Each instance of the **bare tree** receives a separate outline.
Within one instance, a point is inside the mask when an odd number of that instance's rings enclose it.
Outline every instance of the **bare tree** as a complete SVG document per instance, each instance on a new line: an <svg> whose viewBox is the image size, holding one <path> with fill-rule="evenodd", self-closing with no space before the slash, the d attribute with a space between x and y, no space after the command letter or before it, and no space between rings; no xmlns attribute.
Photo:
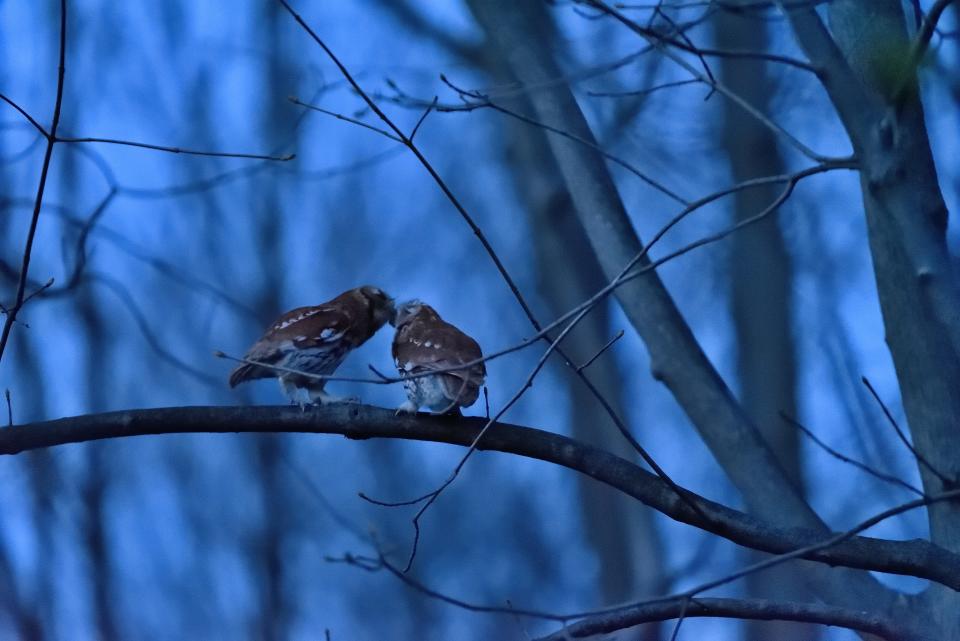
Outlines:
<svg viewBox="0 0 960 641"><path fill-rule="evenodd" d="M0 351L4 369L35 380L54 375L37 366L46 344L28 333L27 316L59 301L76 302L80 341L95 355L88 360L89 411L69 418L21 421L0 430L0 452L25 461L36 518L34 537L51 556L73 544L91 561L93 627L101 638L120 638L125 615L110 608L124 581L121 550L112 548L110 493L121 491L110 456L137 451L137 438L105 448L100 440L162 434L257 433L235 457L208 456L244 501L233 518L222 495L209 502L229 534L215 552L239 558L245 583L233 596L246 607L211 606L248 638L281 639L323 626L318 611L350 610L365 629L421 634L431 617L447 609L491 616L471 634L561 639L613 634L654 640L696 617L799 624L752 627L755 639L844 626L866 638L960 641L960 460L955 456L960 397L960 285L947 240L947 212L925 118L920 76L933 42L952 42L939 28L949 14L949 0L930 2L911 36L899 0L780 1L611 4L597 0L557 3L467 2L481 40L450 32L407 2L390 5L383 14L446 52L455 68L436 84L409 77L384 83L328 32L330 22L280 0L253 22L268 54L243 50L263 64L258 118L246 118L249 129L266 133L268 153L217 149L228 110L195 105L201 127L190 145L169 145L83 131L69 89L73 8L58 4L54 116L47 122L5 90L0 99L36 133L43 154L32 198L5 198L3 208L28 214L23 242L5 242L0 272L8 286ZM183 309L201 292L214 328L240 324L221 310L263 323L284 305L284 287L320 278L291 258L297 251L344 279L391 271L386 253L429 264L432 280L462 296L474 271L489 270L490 313L473 306L475 318L496 318L483 361L503 377L477 416L396 416L392 410L347 403L311 408L260 406L178 406L110 411L108 366L123 363L108 331L123 327L87 285L105 282L134 322L141 348L190 384L134 368L143 385L186 396L215 380L212 359L182 357L220 347L218 331L203 332L200 313L188 315L186 338L162 331L171 311L148 302L124 274L99 272L88 239L97 233L130 251L144 268L192 293L163 300ZM919 480L901 478L835 448L804 425L791 295L794 270L777 216L801 182L835 172L856 172L883 327L905 416L866 377L861 391L905 447ZM360 549L305 553L315 534L337 535L313 521L353 486L313 487L311 508L296 503L289 463L306 437L294 433L446 443L461 447L437 479L434 460L398 461L406 450L389 443L353 460L319 460L343 478L361 464L373 469L376 487L333 519ZM309 163L340 148L311 128L326 115L351 134L399 149L396 189L365 181L348 182L333 224L299 165L288 182L272 174L300 148ZM170 198L196 193L210 219L186 227L202 231L202 257L186 265L151 258L128 238L100 227L104 213L126 197ZM730 372L671 279L686 254L728 239L739 396L721 374ZM161 188L130 187L110 160L84 154L109 189L92 213L80 217L82 184L68 160L66 188L52 179L65 154L97 145L206 158L210 174ZM0 587L11 629L25 638L54 638L50 565L25 570L14 545L0 541ZM660 155L608 143L659 126L646 140L683 136L691 120L713 118L718 108L732 181L715 188L687 154L681 171L665 170ZM825 473L804 469L800 433L849 472L890 486L864 518L829 519L813 488L831 485ZM795 114L781 125L771 75L781 68L826 97L834 122L803 128ZM73 469L61 445L86 442L85 523L78 536L58 530L59 475ZM670 541L679 524L695 529L702 539L752 550L730 563L686 550L678 574L666 558L696 539ZM437 199L406 205L403 221L383 219L361 231L371 192L382 189L395 204L423 188ZM613 357L630 340L664 388L638 401L632 372ZM866 531L916 511L926 517L929 535L879 538ZM706 485L688 467L702 445L737 494ZM65 283L57 287L36 269L57 269L50 223L67 228ZM497 143L454 144L454 117L498 133ZM534 476L574 471L580 481L550 495L529 491ZM448 216L476 240L471 249L430 237ZM404 619L375 621L380 596L403 589ZM210 191L241 178L245 202L225 213ZM471 190L485 145L499 158L497 179ZM438 268L444 246L471 253L471 274ZM735 216L718 228L694 216L730 196ZM631 46L626 56L600 60L578 42L614 41ZM634 417L665 398L678 418L638 427ZM340 377L343 384L393 385L405 381L376 367L367 374ZM572 437L560 435L533 408L564 405ZM351 576L334 585L308 579L319 563L346 565ZM687 97L669 104L674 119L633 108L654 94ZM508 468L526 470L516 478L523 494L503 497L504 484L471 473L497 474ZM600 567L592 581L572 561L579 536ZM612 76L641 85L612 92L584 91L585 82ZM325 261L305 241L307 227L332 230ZM525 211L531 242L508 248L517 210ZM215 531L196 496L184 501L194 528ZM916 595L876 578L875 572L927 581ZM563 380L538 407L530 390L544 385L544 371ZM513 556L491 554L487 541L513 531ZM776 48L766 29L793 34L799 50ZM243 303L217 284L242 271ZM180 451L158 473L178 476L190 468ZM600 124L612 97L620 110L608 137ZM306 85L321 86L316 100L283 97ZM355 523L371 512L389 525L365 531ZM819 126L843 135L820 153ZM184 25L176 8L162 16L173 35ZM371 599L369 573L393 579ZM235 243L252 249L225 260L213 255ZM638 75L630 64L653 56L661 63ZM391 285L413 280L414 265L404 265ZM681 93L693 87L706 92L705 107ZM513 410L541 429L506 422ZM611 318L624 318L629 334L614 334ZM40 586L29 603L24 576ZM159 623L156 632L173 637L177 626ZM354 231L368 252L342 239ZM478 497L455 499L470 482ZM699 42L712 20L712 46ZM195 84L194 100L215 100ZM430 563L441 550L457 560ZM560 514L574 502L576 520ZM250 166L212 166L227 159ZM747 595L732 586L746 578ZM175 567L179 551L164 550Z"/></svg>

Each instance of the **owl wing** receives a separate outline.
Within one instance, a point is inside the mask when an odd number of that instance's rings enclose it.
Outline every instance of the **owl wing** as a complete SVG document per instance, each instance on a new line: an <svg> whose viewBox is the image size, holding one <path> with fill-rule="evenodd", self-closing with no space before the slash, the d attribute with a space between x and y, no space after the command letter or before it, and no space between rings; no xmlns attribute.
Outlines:
<svg viewBox="0 0 960 641"><path fill-rule="evenodd" d="M440 321L427 323L412 323L407 332L398 332L393 348L395 362L401 374L434 371L462 365L482 357L482 352L477 342L450 324ZM441 373L446 398L465 406L471 405L476 399L483 384L486 372L484 364L480 362L467 368Z"/></svg>
<svg viewBox="0 0 960 641"><path fill-rule="evenodd" d="M338 306L323 306L294 308L276 320L259 340L249 349L244 358L269 364L276 364L290 352L296 350L319 349L338 347L341 341L348 337L358 320L348 309ZM247 363L235 369L231 374L229 382L231 387L248 380L277 376L276 371Z"/></svg>

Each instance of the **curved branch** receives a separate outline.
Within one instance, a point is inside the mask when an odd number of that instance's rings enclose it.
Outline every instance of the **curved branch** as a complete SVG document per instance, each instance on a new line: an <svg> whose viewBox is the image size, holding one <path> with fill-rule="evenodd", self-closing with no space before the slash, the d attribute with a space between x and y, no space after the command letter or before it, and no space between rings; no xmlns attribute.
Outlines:
<svg viewBox="0 0 960 641"><path fill-rule="evenodd" d="M571 625L539 641L557 641L612 632L645 623L656 622L677 618L704 617L732 618L754 620L776 620L806 622L841 627L872 634L891 641L900 641L906 638L919 641L930 638L915 634L905 637L904 626L882 615L819 604L756 599L709 598L699 598L690 600L679 599L665 603L646 605L615 614L592 617Z"/></svg>
<svg viewBox="0 0 960 641"><path fill-rule="evenodd" d="M389 563L381 553L379 558L348 554L342 557L327 557L328 562L343 563L371 572L384 570L399 580L410 589L430 599L474 613L510 615L547 621L557 621L565 627L537 641L565 641L607 634L642 624L689 617L702 617L796 621L842 627L857 631L870 633L891 641L933 641L912 623L896 618L889 613L880 614L858 609L837 607L825 604L759 599L712 598L694 598L688 593L586 615L566 614L502 605L492 606L472 603L431 588Z"/></svg>
<svg viewBox="0 0 960 641"><path fill-rule="evenodd" d="M389 438L438 442L467 446L473 441L486 421L475 417L394 416L390 410L368 406L340 404L315 408L306 412L290 407L183 407L123 411L79 416L0 429L0 454L15 454L29 450L108 438L201 432L212 433L284 432L340 434L352 439ZM498 451L546 461L572 469L621 491L676 520L708 531L745 547L781 554L828 541L833 534L808 528L782 528L684 490L685 498L697 504L704 516L698 514L661 479L620 457L566 437L529 427L498 423L490 428L476 449ZM803 558L822 563L925 578L960 591L960 557L925 540L891 541L856 535L829 547L804 554Z"/></svg>

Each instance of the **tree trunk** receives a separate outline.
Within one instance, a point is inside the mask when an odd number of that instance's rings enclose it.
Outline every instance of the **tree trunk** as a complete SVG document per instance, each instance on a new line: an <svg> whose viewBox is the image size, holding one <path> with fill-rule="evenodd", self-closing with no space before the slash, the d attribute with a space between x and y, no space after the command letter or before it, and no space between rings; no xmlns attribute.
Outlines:
<svg viewBox="0 0 960 641"><path fill-rule="evenodd" d="M798 437L799 432L779 416L779 411L796 417L796 362L791 317L792 266L776 217L770 217L735 234L730 241L730 266L733 325L735 330L741 404L756 425L790 479L798 489L803 487ZM722 136L733 183L787 172L772 132L742 108L728 100L720 100L723 111ZM721 58L717 62L721 82L761 112L766 112L774 86L762 60ZM764 51L768 49L766 24L732 11L718 10L713 21L714 38L718 49ZM811 601L810 591L803 588L797 565L785 565L766 572L749 575L746 582L751 597ZM757 641L798 638L813 639L819 637L819 627L779 621L747 621L747 638ZM754 189L738 191L733 195L734 223L752 217L777 199L781 185L765 185ZM748 553L746 563L758 562L763 555Z"/></svg>
<svg viewBox="0 0 960 641"><path fill-rule="evenodd" d="M887 343L894 362L903 403L916 448L942 476L955 480L960 472L960 459L956 456L960 410L960 289L946 244L947 211L941 193L927 133L916 80L904 65L909 49L902 7L898 0L836 0L829 5L833 39L814 10L797 8L787 11L794 32L811 61L822 68L821 79L851 140L861 166L861 185L870 246ZM923 600L929 611L928 622L942 639L960 639L960 600L955 593L932 586ZM960 503L939 502L928 509L932 542L954 551L960 550ZM925 492L938 493L945 485L927 466L919 465Z"/></svg>
<svg viewBox="0 0 960 641"><path fill-rule="evenodd" d="M565 312L605 285L602 272L591 250L549 149L545 130L508 118L505 122L508 161L517 192L531 218L539 290L554 318ZM586 538L599 562L598 589L603 604L619 603L639 594L654 594L661 588L663 557L651 514L622 496L584 477L578 477L578 503ZM573 436L631 460L637 455L608 420L594 397L568 368L560 372L569 399ZM576 365L584 363L611 338L608 305L602 305L582 321L564 342L564 350ZM587 373L618 414L623 417L620 374L611 353L595 361ZM517 81L495 48L487 61L488 71L498 85ZM522 95L504 102L504 106L522 113L531 113L532 107ZM489 36L495 26L485 21L486 13L474 10L480 25ZM657 639L659 626L651 625L644 630L644 638ZM544 24L543 33L553 42L552 28Z"/></svg>

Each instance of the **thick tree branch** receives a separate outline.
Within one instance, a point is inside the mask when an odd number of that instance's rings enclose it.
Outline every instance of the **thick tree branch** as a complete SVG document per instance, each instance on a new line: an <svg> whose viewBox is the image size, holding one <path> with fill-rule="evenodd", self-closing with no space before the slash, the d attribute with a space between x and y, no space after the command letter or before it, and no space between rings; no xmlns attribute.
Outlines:
<svg viewBox="0 0 960 641"><path fill-rule="evenodd" d="M938 473L920 465L924 491L930 495L952 485L942 480L960 478L960 460L956 458L957 418L960 412L960 316L960 284L946 241L947 213L926 129L925 118L915 79L910 82L911 92L906 96L896 90L910 52L922 49L922 32L912 44L907 36L902 7L897 0L838 0L830 5L830 25L836 44L811 38L823 28L817 15L802 11L790 11L791 23L809 57L814 60L835 49L841 56L838 60L832 52L822 66L829 73L823 82L855 145L861 164L861 185L869 239L887 345L892 355L914 446ZM960 552L960 505L945 503L930 507L931 540ZM856 82L832 84L827 80L849 72Z"/></svg>
<svg viewBox="0 0 960 641"><path fill-rule="evenodd" d="M773 620L796 621L842 627L872 634L891 641L910 641L933 640L927 637L905 632L904 625L885 616L864 611L858 611L819 604L776 601L756 599L710 598L699 598L688 600L680 599L658 604L646 605L617 613L587 618L539 641L558 641L608 633L645 623L661 621L677 618L702 617L732 618L754 620Z"/></svg>
<svg viewBox="0 0 960 641"><path fill-rule="evenodd" d="M704 617L796 621L842 627L872 634L894 641L932 641L932 638L917 630L916 626L889 613L879 614L858 609L833 607L829 605L783 600L692 597L687 593L587 614L567 614L514 606L477 604L443 593L424 584L390 563L381 551L377 557L349 554L342 557L327 557L328 562L345 564L370 572L386 571L411 590L436 601L474 613L509 615L563 623L562 629L538 641L563 641L610 633L647 623L690 617Z"/></svg>
<svg viewBox="0 0 960 641"><path fill-rule="evenodd" d="M438 442L469 446L486 421L481 418L414 416L397 417L389 410L367 406L342 404L314 408L305 412L293 407L186 407L123 411L73 417L0 429L0 454L15 454L29 450L109 438L165 434L286 432L340 434L352 439L393 438ZM699 515L662 480L630 462L602 450L556 434L527 427L498 423L487 432L477 449L504 452L546 461L580 472L621 491L676 520L699 527L741 545L772 553L785 553L827 541L831 534L808 528L782 528L683 490L687 498L696 503L707 519ZM960 557L923 540L895 541L855 536L829 547L811 552L802 558L829 564L921 577L960 591Z"/></svg>

